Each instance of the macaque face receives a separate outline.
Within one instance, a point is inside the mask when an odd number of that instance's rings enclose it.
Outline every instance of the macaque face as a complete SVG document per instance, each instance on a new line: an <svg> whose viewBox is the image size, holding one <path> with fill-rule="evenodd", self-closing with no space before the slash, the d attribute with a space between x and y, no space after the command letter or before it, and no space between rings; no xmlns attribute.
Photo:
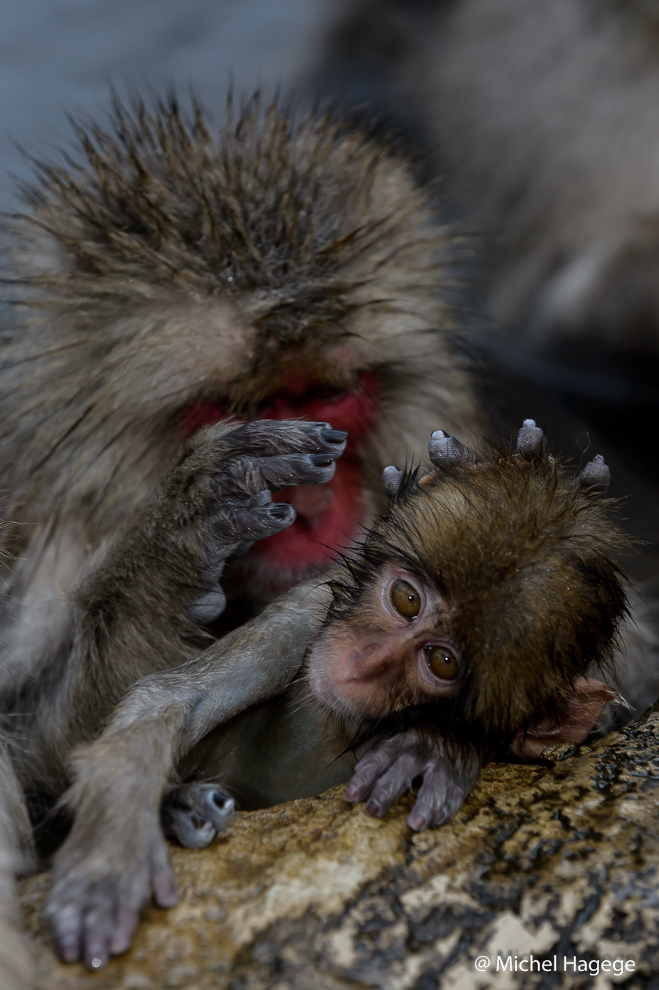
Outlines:
<svg viewBox="0 0 659 990"><path fill-rule="evenodd" d="M614 562L601 551L604 545L615 551L620 537L591 487L608 471L600 457L585 467L578 481L546 454L542 431L530 420L521 428L517 451L481 458L441 430L432 436L428 455L438 471L406 475L393 465L383 471L383 483L392 501L388 514L380 518L333 583L334 601L329 620L308 656L308 681L312 692L327 709L353 722L377 721L408 709L410 724L432 722L449 731L468 732L490 749L511 748L516 755L535 756L553 742L581 742L592 730L607 704L618 697L612 688L588 675L595 658L607 658L626 599Z"/></svg>
<svg viewBox="0 0 659 990"><path fill-rule="evenodd" d="M381 719L396 712L441 700L454 699L456 715L465 694L468 667L472 678L478 679L478 664L462 650L453 628L455 613L437 588L402 566L392 563L384 568L376 580L368 586L347 617L333 620L316 641L307 659L307 676L312 692L325 707L347 720ZM567 696L557 688L554 712L548 717L534 716L511 738L510 749L516 756L539 757L545 747L558 742L580 743L589 734L608 703L617 698L617 692L601 681L577 676Z"/></svg>
<svg viewBox="0 0 659 990"><path fill-rule="evenodd" d="M346 716L380 717L407 707L457 695L464 680L464 665L459 646L451 630L451 610L437 589L403 567L392 564L387 566L365 592L349 618L332 623L317 640L308 659L308 679L313 692L329 709Z"/></svg>

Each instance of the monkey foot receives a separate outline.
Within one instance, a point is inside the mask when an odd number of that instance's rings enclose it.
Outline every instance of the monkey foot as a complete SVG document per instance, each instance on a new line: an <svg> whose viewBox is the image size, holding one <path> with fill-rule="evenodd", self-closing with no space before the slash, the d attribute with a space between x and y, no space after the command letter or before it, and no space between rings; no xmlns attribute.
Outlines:
<svg viewBox="0 0 659 990"><path fill-rule="evenodd" d="M216 785L207 783L194 783L178 788L168 796L162 810L162 822L165 833L186 848L201 849L209 845L216 835L227 827L235 812L235 801Z"/></svg>
<svg viewBox="0 0 659 990"><path fill-rule="evenodd" d="M400 797L411 789L414 781L421 779L416 801L407 821L413 831L421 831L430 826L443 824L457 813L478 777L480 767L477 755L469 748L452 743L450 750L444 738L435 731L407 730L377 743L359 760L345 793L345 800L352 802L367 800L366 812L373 817L383 817Z"/></svg>
<svg viewBox="0 0 659 990"><path fill-rule="evenodd" d="M46 914L60 956L66 963L80 959L91 969L96 970L106 965L111 955L124 952L130 944L142 909L152 895L160 907L172 907L176 902L176 891L165 842L157 820L145 815L128 821L105 837L96 831L96 821L91 829L76 821L69 837L55 857L54 879Z"/></svg>

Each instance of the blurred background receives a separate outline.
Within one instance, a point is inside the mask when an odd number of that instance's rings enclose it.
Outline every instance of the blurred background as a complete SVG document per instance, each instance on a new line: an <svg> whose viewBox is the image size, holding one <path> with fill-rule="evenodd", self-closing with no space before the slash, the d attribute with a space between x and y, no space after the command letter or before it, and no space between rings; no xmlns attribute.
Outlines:
<svg viewBox="0 0 659 990"><path fill-rule="evenodd" d="M285 90L294 88L299 78L315 64L337 8L333 0L23 0L19 3L1 0L0 7L0 200L3 209L11 201L12 185L7 172L24 174L25 167L16 143L38 154L65 142L70 134L66 113L84 111L98 116L107 108L109 84L163 93L170 84L184 91L192 84L211 110L221 113L230 76L237 92L250 91L259 81L271 87L279 82Z"/></svg>
<svg viewBox="0 0 659 990"><path fill-rule="evenodd" d="M659 414L659 6L651 0L396 0L22 0L21 4L0 2L0 209L13 208L15 178L28 170L17 144L38 155L52 154L69 139L68 112L104 115L110 86L163 93L170 84L184 92L191 84L220 124L228 80L240 96L259 86L293 96L300 112L325 99L357 111L369 128L409 152L419 181L437 184L438 210L466 236L457 299L466 344L479 361L481 385L493 418L507 433L531 415L549 432L551 445L577 461L603 452L613 472L613 494L625 497L623 513L634 534L654 544L659 536L659 470L655 451ZM640 578L658 574L656 551L651 545L636 566Z"/></svg>

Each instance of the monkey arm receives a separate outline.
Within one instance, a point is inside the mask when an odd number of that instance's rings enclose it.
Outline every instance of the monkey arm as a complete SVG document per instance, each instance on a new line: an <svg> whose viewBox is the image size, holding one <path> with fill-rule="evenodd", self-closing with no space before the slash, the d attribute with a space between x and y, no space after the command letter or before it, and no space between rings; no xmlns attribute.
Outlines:
<svg viewBox="0 0 659 990"><path fill-rule="evenodd" d="M322 484L333 477L336 460L345 448L345 433L331 430L325 423L268 420L241 424L221 423L201 431L183 446L179 456L148 505L87 576L76 592L77 620L68 676L62 681L58 706L63 717L55 732L49 723L43 745L53 751L52 764L58 764L57 754L93 736L125 690L138 679L153 672L171 669L213 641L204 626L218 617L226 602L219 582L226 559L246 544L285 530L295 520L295 511L289 504L272 502L271 492L298 484Z"/></svg>
<svg viewBox="0 0 659 990"><path fill-rule="evenodd" d="M307 649L323 622L330 602L329 585L314 580L297 586L265 608L259 616L228 634L203 653L172 670L149 675L133 685L115 711L99 740L125 734L135 725L150 719L157 719L161 713L178 711L178 728L175 758L180 760L212 729L249 707L260 703L282 692L298 672ZM97 743L93 743L85 752L90 752Z"/></svg>
<svg viewBox="0 0 659 990"><path fill-rule="evenodd" d="M104 964L110 955L124 951L130 943L140 909L153 893L160 906L171 906L177 897L160 822L160 803L176 764L210 729L247 708L283 691L298 672L307 648L324 619L329 601L327 586L307 583L294 589L266 608L260 616L226 636L204 653L174 669L145 677L128 691L98 739L78 752L74 759L74 784L64 799L75 815L72 831L55 858L55 877L47 914L62 958L70 961L81 957L94 969Z"/></svg>

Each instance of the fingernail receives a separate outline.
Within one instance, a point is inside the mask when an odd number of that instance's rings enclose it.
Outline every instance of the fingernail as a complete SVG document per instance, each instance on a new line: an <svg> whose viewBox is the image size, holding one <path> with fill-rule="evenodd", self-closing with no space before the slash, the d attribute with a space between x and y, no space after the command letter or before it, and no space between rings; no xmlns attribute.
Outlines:
<svg viewBox="0 0 659 990"><path fill-rule="evenodd" d="M320 437L324 442L334 444L341 444L346 440L348 435L347 431L331 429L321 430Z"/></svg>
<svg viewBox="0 0 659 990"><path fill-rule="evenodd" d="M424 813L412 811L408 819L408 825L415 831L419 832L424 830L428 824L428 817Z"/></svg>
<svg viewBox="0 0 659 990"><path fill-rule="evenodd" d="M78 944L77 940L60 940L58 944L59 953L62 959L67 962L72 962L78 960Z"/></svg>
<svg viewBox="0 0 659 990"><path fill-rule="evenodd" d="M115 935L111 940L109 948L112 955L120 954L126 951L130 944L131 939L127 934Z"/></svg>
<svg viewBox="0 0 659 990"><path fill-rule="evenodd" d="M334 460L326 455L319 454L321 455L310 455L309 460L312 465L318 467L328 467L334 465Z"/></svg>
<svg viewBox="0 0 659 990"><path fill-rule="evenodd" d="M277 519L283 519L289 516L292 507L286 503L272 503L268 509L268 512L271 517Z"/></svg>
<svg viewBox="0 0 659 990"><path fill-rule="evenodd" d="M382 813L381 807L378 801L371 799L367 804L365 809L367 814L372 817L380 817Z"/></svg>
<svg viewBox="0 0 659 990"><path fill-rule="evenodd" d="M350 784L346 789L344 796L345 800L352 802L358 800L359 795L359 791L357 785Z"/></svg>

